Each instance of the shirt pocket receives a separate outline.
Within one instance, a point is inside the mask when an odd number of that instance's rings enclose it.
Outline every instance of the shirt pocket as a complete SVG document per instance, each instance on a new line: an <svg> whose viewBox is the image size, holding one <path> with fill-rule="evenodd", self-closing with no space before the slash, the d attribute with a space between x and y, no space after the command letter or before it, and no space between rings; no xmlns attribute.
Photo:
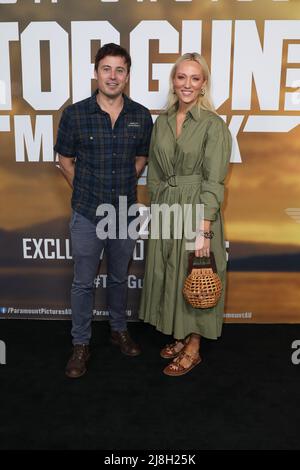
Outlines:
<svg viewBox="0 0 300 470"><path fill-rule="evenodd" d="M88 133L82 133L80 136L80 145L82 156L86 164L91 167L96 169L102 168L104 164L105 149L104 145L104 141L102 137L96 134Z"/></svg>
<svg viewBox="0 0 300 470"><path fill-rule="evenodd" d="M127 129L124 134L124 148L125 152L124 153L135 156L136 154L137 149L139 146L141 138L141 133L140 129L137 129L133 128L131 129Z"/></svg>

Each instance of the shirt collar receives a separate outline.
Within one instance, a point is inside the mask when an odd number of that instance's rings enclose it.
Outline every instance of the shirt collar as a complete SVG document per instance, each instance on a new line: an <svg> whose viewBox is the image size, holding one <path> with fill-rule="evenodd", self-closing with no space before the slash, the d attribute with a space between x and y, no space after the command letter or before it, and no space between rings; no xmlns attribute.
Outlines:
<svg viewBox="0 0 300 470"><path fill-rule="evenodd" d="M97 100L98 88L92 95L90 98L89 107L89 112L92 113L96 113L98 112L105 113L100 107L97 102ZM134 102L124 94L123 93L124 104L121 113L126 113L130 111L134 106Z"/></svg>
<svg viewBox="0 0 300 470"><path fill-rule="evenodd" d="M196 121L200 120L200 113L198 108L198 104L195 104L187 113L187 115L191 117ZM168 111L168 118L171 119L176 115L177 111L177 105L175 105L170 109Z"/></svg>
<svg viewBox="0 0 300 470"><path fill-rule="evenodd" d="M188 112L192 118L196 121L200 120L200 108L199 110L198 104L195 104Z"/></svg>

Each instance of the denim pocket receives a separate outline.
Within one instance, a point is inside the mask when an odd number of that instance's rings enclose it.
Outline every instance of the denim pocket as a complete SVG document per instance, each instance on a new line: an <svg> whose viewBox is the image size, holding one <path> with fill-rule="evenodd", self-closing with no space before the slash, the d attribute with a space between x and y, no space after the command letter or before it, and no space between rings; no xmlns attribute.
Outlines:
<svg viewBox="0 0 300 470"><path fill-rule="evenodd" d="M69 228L72 229L76 221L78 215L76 211L73 210L71 218L69 225Z"/></svg>

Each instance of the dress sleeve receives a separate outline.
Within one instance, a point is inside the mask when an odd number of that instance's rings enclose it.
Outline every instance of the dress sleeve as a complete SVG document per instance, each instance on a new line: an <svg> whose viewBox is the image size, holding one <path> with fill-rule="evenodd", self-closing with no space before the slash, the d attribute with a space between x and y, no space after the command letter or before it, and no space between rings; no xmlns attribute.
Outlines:
<svg viewBox="0 0 300 470"><path fill-rule="evenodd" d="M148 166L147 181L147 186L149 193L151 201L152 200L156 192L161 181L163 176L160 167L159 167L154 149L155 142L157 138L157 134L158 118L154 125L151 138L149 152Z"/></svg>
<svg viewBox="0 0 300 470"><path fill-rule="evenodd" d="M212 221L216 220L218 211L219 211L224 198L224 181L228 171L231 152L232 138L228 128L222 118L217 118L212 121L208 131L204 153L204 157L202 169L203 175L203 179L201 191L201 201L204 205L204 219Z"/></svg>

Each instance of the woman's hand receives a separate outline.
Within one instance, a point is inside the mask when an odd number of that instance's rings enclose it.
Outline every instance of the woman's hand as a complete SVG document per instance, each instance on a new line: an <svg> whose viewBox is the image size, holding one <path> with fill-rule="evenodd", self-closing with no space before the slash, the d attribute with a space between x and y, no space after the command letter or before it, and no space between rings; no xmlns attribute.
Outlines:
<svg viewBox="0 0 300 470"><path fill-rule="evenodd" d="M210 248L211 240L208 238L204 238L203 236L199 236L196 240L195 247L195 256L198 257L205 257L203 256L209 257L210 255Z"/></svg>
<svg viewBox="0 0 300 470"><path fill-rule="evenodd" d="M210 256L210 252L211 238L208 238L204 237L205 231L208 235L209 232L213 237L213 232L211 232L211 221L207 220L204 219L203 224L201 224L200 229L196 236L195 245L195 256L198 257L208 257Z"/></svg>

